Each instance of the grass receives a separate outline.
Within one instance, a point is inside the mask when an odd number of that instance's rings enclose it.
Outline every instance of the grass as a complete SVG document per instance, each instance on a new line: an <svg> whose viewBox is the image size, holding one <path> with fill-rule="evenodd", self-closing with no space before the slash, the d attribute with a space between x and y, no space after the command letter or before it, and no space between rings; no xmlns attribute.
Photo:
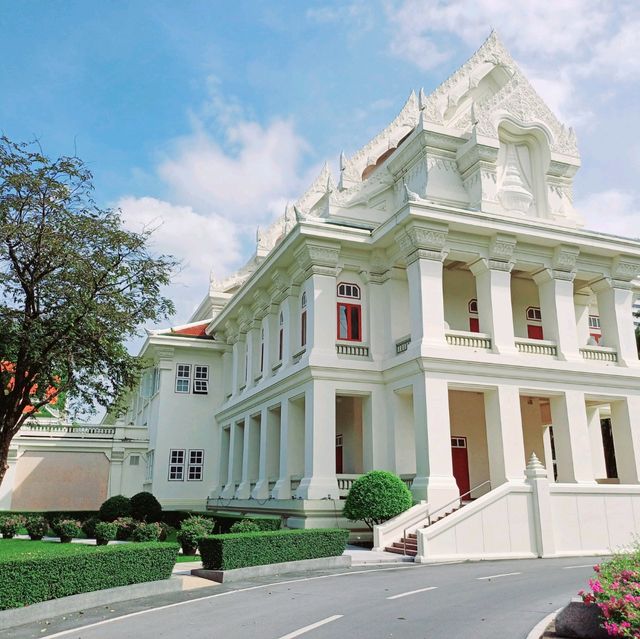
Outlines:
<svg viewBox="0 0 640 639"><path fill-rule="evenodd" d="M180 554L177 557L177 563L194 562L201 562L201 556L199 555L191 556L187 556Z"/></svg>

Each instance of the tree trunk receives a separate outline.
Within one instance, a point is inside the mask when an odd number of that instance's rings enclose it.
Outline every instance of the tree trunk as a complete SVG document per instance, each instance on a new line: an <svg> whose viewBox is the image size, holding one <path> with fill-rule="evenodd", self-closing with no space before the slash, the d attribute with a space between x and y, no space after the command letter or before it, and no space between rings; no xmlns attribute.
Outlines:
<svg viewBox="0 0 640 639"><path fill-rule="evenodd" d="M8 462L9 448L13 437L9 426L5 421L0 432L0 487L9 468Z"/></svg>

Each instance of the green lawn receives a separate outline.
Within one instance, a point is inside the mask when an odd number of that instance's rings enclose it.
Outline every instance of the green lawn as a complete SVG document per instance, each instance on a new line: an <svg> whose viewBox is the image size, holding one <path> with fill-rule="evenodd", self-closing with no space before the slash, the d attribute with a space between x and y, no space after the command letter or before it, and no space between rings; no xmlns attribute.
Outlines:
<svg viewBox="0 0 640 639"><path fill-rule="evenodd" d="M49 554L53 552L60 553L60 552L72 554L75 553L90 552L95 546L84 544L62 544L58 542L48 541L37 541L18 539L0 539L0 559L11 559L17 557L37 557Z"/></svg>

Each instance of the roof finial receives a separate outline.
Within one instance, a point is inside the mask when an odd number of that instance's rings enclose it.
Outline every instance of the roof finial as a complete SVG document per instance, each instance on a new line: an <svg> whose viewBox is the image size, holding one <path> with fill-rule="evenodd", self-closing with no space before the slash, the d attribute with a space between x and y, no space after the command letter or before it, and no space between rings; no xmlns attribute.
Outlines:
<svg viewBox="0 0 640 639"><path fill-rule="evenodd" d="M426 106L427 98L423 88L421 88L419 92L419 108L421 111L426 108Z"/></svg>
<svg viewBox="0 0 640 639"><path fill-rule="evenodd" d="M406 202L417 202L421 199L419 195L409 189L404 178L403 179L403 183L405 199Z"/></svg>
<svg viewBox="0 0 640 639"><path fill-rule="evenodd" d="M340 156L339 165L340 163L340 171L344 171L346 167L347 160L344 151L341 151Z"/></svg>

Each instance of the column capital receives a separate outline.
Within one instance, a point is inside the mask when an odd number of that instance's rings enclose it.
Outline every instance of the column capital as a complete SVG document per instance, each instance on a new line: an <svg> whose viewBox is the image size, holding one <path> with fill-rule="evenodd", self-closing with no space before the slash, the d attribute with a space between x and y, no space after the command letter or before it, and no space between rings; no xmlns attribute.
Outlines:
<svg viewBox="0 0 640 639"><path fill-rule="evenodd" d="M597 293L607 290L612 289L631 290L632 288L631 282L626 280L621 280L608 277L603 277L603 278L590 283L590 286L593 291Z"/></svg>
<svg viewBox="0 0 640 639"><path fill-rule="evenodd" d="M412 263L418 259L426 259L443 261L449 251L445 249L448 235L448 225L436 223L420 223L413 221L395 234L395 239L408 263Z"/></svg>
<svg viewBox="0 0 640 639"><path fill-rule="evenodd" d="M620 255L614 258L612 262L611 274L614 280L619 280L629 282L640 275L640 260L632 256Z"/></svg>
<svg viewBox="0 0 640 639"><path fill-rule="evenodd" d="M513 269L514 263L510 261L504 261L484 258L480 258L468 266L475 277L487 271L500 271L509 272Z"/></svg>
<svg viewBox="0 0 640 639"><path fill-rule="evenodd" d="M517 240L515 236L504 234L496 234L491 239L489 245L489 257L491 261L505 262L509 263L513 261L513 257L517 244Z"/></svg>
<svg viewBox="0 0 640 639"><path fill-rule="evenodd" d="M553 258L553 268L562 271L573 272L576 268L577 258L579 255L580 251L579 247L568 245L559 245L554 249Z"/></svg>
<svg viewBox="0 0 640 639"><path fill-rule="evenodd" d="M533 275L533 278L537 286L553 280L557 280L570 282L574 281L576 273L573 271L567 271L548 268L544 268Z"/></svg>
<svg viewBox="0 0 640 639"><path fill-rule="evenodd" d="M340 252L340 247L337 243L328 242L305 240L303 244L295 251L294 255L296 262L296 266L304 272L315 274L330 275L335 276Z"/></svg>

